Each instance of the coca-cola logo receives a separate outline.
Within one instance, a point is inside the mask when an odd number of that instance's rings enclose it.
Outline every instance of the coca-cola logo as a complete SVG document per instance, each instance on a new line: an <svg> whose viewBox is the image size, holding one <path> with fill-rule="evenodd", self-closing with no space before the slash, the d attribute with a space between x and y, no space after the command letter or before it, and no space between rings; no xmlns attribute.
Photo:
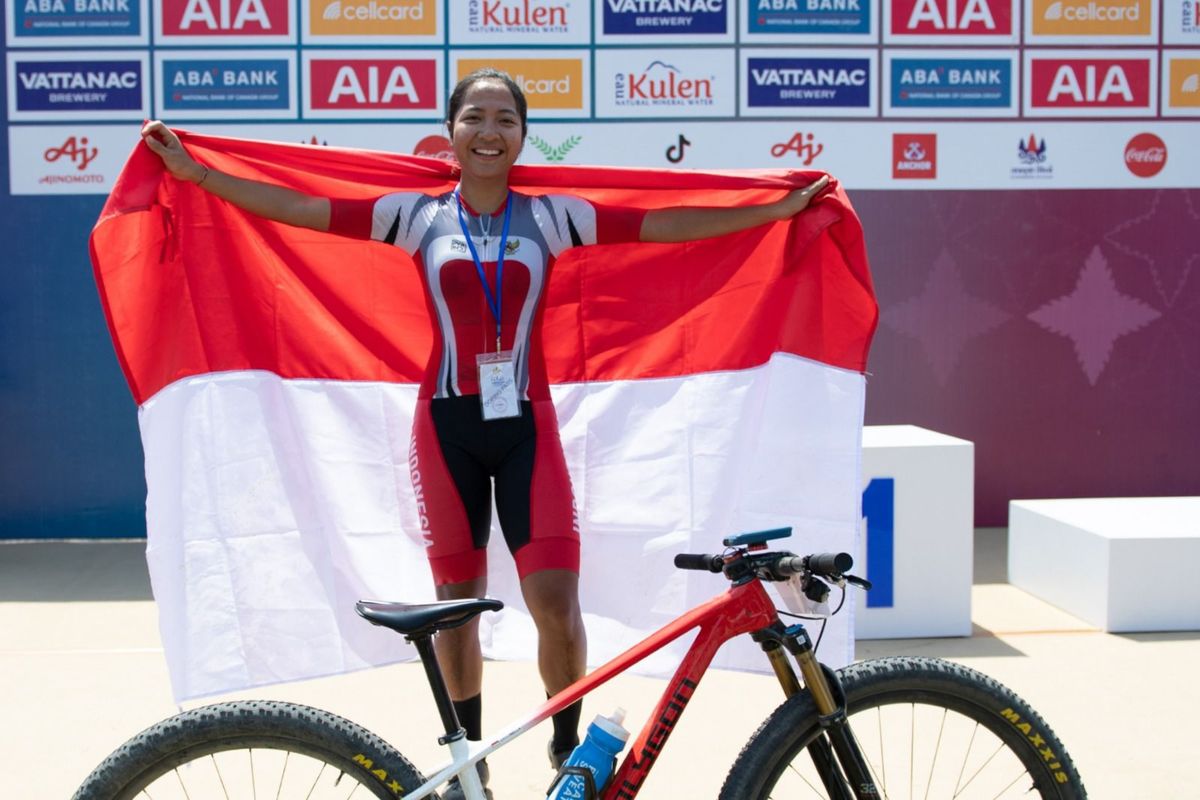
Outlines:
<svg viewBox="0 0 1200 800"><path fill-rule="evenodd" d="M1138 177L1148 178L1158 174L1165 166L1167 159L1167 149L1162 139L1153 133L1142 133L1135 136L1127 143L1124 154L1125 163L1129 170Z"/></svg>
<svg viewBox="0 0 1200 800"><path fill-rule="evenodd" d="M451 160L455 159L451 142L447 137L438 135L431 135L425 137L418 142L413 151L415 155Z"/></svg>

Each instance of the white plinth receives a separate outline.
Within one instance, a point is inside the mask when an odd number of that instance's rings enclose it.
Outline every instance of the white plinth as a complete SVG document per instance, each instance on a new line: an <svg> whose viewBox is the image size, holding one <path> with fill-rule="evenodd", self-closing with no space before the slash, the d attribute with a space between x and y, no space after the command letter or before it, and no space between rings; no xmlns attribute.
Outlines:
<svg viewBox="0 0 1200 800"><path fill-rule="evenodd" d="M868 606L868 593L857 592L855 630L857 638L902 638L970 635L974 521L973 497L974 443L910 425L865 427L863 438L863 486L865 491L874 478L894 480L893 564L891 569L892 599L890 607ZM888 576L878 571L873 576L867 566L872 565L867 548L869 519L863 527L862 547L856 557L856 572L880 583Z"/></svg>
<svg viewBox="0 0 1200 800"><path fill-rule="evenodd" d="M1008 582L1104 630L1114 632L1200 630L1200 581L1196 580L1200 560L1200 497L1021 500L1009 502Z"/></svg>

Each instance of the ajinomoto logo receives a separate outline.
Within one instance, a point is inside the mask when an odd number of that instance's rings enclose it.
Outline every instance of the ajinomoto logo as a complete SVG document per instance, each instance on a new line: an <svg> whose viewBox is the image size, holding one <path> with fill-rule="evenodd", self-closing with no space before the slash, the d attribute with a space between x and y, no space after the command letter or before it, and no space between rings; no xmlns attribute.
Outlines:
<svg viewBox="0 0 1200 800"><path fill-rule="evenodd" d="M530 110L566 110L577 111L583 108L584 87L583 62L581 58L544 58L490 59L462 59L457 62L457 80L477 69L491 66L505 71L517 82L525 94Z"/></svg>
<svg viewBox="0 0 1200 800"><path fill-rule="evenodd" d="M1172 58L1170 62L1168 79L1169 83L1168 103L1171 108L1200 108L1200 58Z"/></svg>
<svg viewBox="0 0 1200 800"><path fill-rule="evenodd" d="M1032 32L1036 35L1071 36L1145 36L1152 32L1152 0L1032 0Z"/></svg>
<svg viewBox="0 0 1200 800"><path fill-rule="evenodd" d="M437 33L437 0L309 0L309 23L312 36L379 35L397 35L404 36L431 35Z"/></svg>
<svg viewBox="0 0 1200 800"><path fill-rule="evenodd" d="M896 35L945 36L999 36L1013 34L1012 5L1008 0L892 0L890 11L890 32Z"/></svg>

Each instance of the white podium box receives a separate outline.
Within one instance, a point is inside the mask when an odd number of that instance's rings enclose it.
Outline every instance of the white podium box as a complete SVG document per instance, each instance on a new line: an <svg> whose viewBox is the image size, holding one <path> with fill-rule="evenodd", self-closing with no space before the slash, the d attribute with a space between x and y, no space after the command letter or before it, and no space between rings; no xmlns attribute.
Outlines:
<svg viewBox="0 0 1200 800"><path fill-rule="evenodd" d="M974 500L974 446L972 442L909 425L864 427L863 439L863 528L854 573L869 578L876 587L870 592L852 591L856 598L855 632L857 639L968 636L971 632L971 589L973 573Z"/></svg>
<svg viewBox="0 0 1200 800"><path fill-rule="evenodd" d="M1019 500L1009 502L1008 582L1104 630L1112 632L1200 630L1200 584L1195 573L1200 562L1200 497L1120 498Z"/></svg>

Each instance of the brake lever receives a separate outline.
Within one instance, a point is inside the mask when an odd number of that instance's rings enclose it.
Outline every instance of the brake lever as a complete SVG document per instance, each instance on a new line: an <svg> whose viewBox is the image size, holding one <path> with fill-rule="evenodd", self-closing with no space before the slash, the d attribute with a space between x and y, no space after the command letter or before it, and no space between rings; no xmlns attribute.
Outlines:
<svg viewBox="0 0 1200 800"><path fill-rule="evenodd" d="M869 580L849 574L845 574L842 576L844 581L856 586L866 591L871 590L873 585Z"/></svg>

